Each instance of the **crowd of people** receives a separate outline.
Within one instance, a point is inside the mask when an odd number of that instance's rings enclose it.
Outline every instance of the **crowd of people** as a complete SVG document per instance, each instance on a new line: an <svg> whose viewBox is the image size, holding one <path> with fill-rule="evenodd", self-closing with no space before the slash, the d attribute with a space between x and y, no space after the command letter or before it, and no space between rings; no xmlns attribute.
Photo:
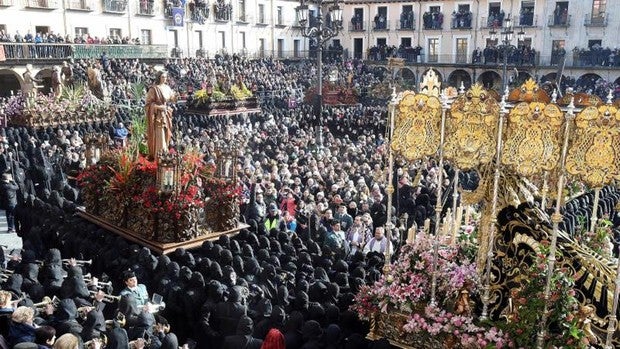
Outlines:
<svg viewBox="0 0 620 349"><path fill-rule="evenodd" d="M573 50L573 58L575 66L591 66L614 67L620 67L620 49L616 48L612 49L609 47L603 47L599 44L595 44L587 48L581 48L575 47Z"/></svg>
<svg viewBox="0 0 620 349"><path fill-rule="evenodd" d="M357 106L326 107L320 116L300 96L316 77L316 67L310 62L286 62L271 60L249 60L236 56L217 56L212 60L183 58L165 63L173 90L197 91L214 72L235 79L239 74L260 98L263 112L223 118L188 114L183 103L174 104L174 128L183 136L172 141L174 148L202 148L206 161L213 161L215 145L224 134L233 134L239 151L238 180L243 189L242 219L250 226L232 238L224 237L191 251L180 249L169 256L160 257L74 215L81 202L75 178L86 165L82 138L87 132L108 133L111 138L132 129L129 110L118 107L116 121L109 124L86 124L46 129L4 128L0 150L0 171L15 194L13 202L2 202L24 242L21 257L8 258L4 288L13 293L8 299L21 301L2 308L6 326L0 328L9 345L32 343L50 347L53 336L92 343L104 333L108 339L107 348L126 348L130 341L135 347L176 348L181 342L197 348L262 348L334 348L387 347L386 341L373 343L364 338L369 328L347 309L359 287L379 279L386 251L396 251L406 226L421 225L434 214L437 168L433 163L399 164L395 170L394 212L390 239L386 238L387 206L385 161L386 101L368 96ZM133 82L154 83L154 68L139 61L109 58L107 62L79 61L70 64L74 82L86 81L87 66L101 66L101 77L115 103L129 103ZM324 71L366 92L387 77L359 61L326 63ZM162 295L167 306L154 309L143 306L152 294ZM43 297L57 296L60 301L47 306ZM122 328L118 312L124 313L126 327ZM99 289L109 295L121 294L120 301L102 294ZM72 257L78 260L92 260L92 264L71 262ZM294 109L288 102L292 98L300 101ZM63 258L71 261L65 265L56 263Z"/></svg>

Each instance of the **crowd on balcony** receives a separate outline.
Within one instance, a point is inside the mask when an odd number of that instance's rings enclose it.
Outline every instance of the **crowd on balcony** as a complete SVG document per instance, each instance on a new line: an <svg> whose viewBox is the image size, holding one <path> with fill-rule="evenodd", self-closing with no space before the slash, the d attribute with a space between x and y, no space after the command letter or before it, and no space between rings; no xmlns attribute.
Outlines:
<svg viewBox="0 0 620 349"><path fill-rule="evenodd" d="M472 28L472 20L473 14L471 11L459 10L457 13L456 9L454 12L453 10L451 21L452 29L465 28Z"/></svg>
<svg viewBox="0 0 620 349"><path fill-rule="evenodd" d="M139 11L140 14L147 14L151 15L154 14L154 5L155 1L153 0L140 0L139 2L140 6Z"/></svg>
<svg viewBox="0 0 620 349"><path fill-rule="evenodd" d="M528 46L523 45L519 47L510 46L505 48L502 46L489 45L483 50L476 48L472 55L472 62L475 64L500 64L504 62L504 55L506 55L507 63L517 65L535 65L537 58L537 53L535 49Z"/></svg>
<svg viewBox="0 0 620 349"><path fill-rule="evenodd" d="M533 26L534 24L534 12L533 8L532 8L525 7L520 10L519 21L519 25L524 26Z"/></svg>
<svg viewBox="0 0 620 349"><path fill-rule="evenodd" d="M551 65L555 65L562 64L564 60L566 57L566 50L560 45L555 45L552 49L551 55L551 59L550 63Z"/></svg>
<svg viewBox="0 0 620 349"><path fill-rule="evenodd" d="M385 15L377 13L374 18L373 23L374 21L374 30L387 30L388 28L388 22L385 16Z"/></svg>
<svg viewBox="0 0 620 349"><path fill-rule="evenodd" d="M444 18L443 13L440 12L436 10L432 10L434 11L425 12L423 15L423 21L424 29L429 29L438 30L442 29Z"/></svg>
<svg viewBox="0 0 620 349"><path fill-rule="evenodd" d="M505 18L505 14L503 10L492 12L489 15L487 22L487 26L491 28L498 28L502 27Z"/></svg>
<svg viewBox="0 0 620 349"><path fill-rule="evenodd" d="M384 45L376 45L369 48L367 56L369 60L380 61L384 61L388 59L386 58L392 57L396 57L397 47L393 45L392 46Z"/></svg>
<svg viewBox="0 0 620 349"><path fill-rule="evenodd" d="M232 5L231 3L227 3L223 0L217 0L217 1L214 6L214 11L215 19L221 21L230 21L232 18Z"/></svg>
<svg viewBox="0 0 620 349"><path fill-rule="evenodd" d="M359 14L357 14L352 17L351 22L352 26L352 30L356 31L360 31L363 30L363 19L361 15Z"/></svg>
<svg viewBox="0 0 620 349"><path fill-rule="evenodd" d="M553 16L553 25L558 26L564 26L568 24L568 8L566 7L562 8L560 5L556 5L556 8L554 9Z"/></svg>
<svg viewBox="0 0 620 349"><path fill-rule="evenodd" d="M109 11L123 13L126 11L127 5L128 4L127 0L104 0L104 9L105 11Z"/></svg>
<svg viewBox="0 0 620 349"><path fill-rule="evenodd" d="M401 13L400 18L400 29L414 29L414 15L413 11L406 11Z"/></svg>
<svg viewBox="0 0 620 349"><path fill-rule="evenodd" d="M200 24L205 24L210 14L210 10L206 1L202 0L194 0L189 2L189 8L191 20Z"/></svg>
<svg viewBox="0 0 620 349"><path fill-rule="evenodd" d="M598 44L596 44L589 48L581 48L575 47L573 50L573 65L578 66L591 66L614 67L620 67L620 49L616 48L612 49L609 47L603 47Z"/></svg>
<svg viewBox="0 0 620 349"><path fill-rule="evenodd" d="M314 66L309 62L290 64L269 60L248 61L236 56L219 56L216 60L184 59L165 64L174 90L189 82L199 84L211 69L228 76L243 75L260 89L283 92L275 100L264 104L262 112L225 118L185 114L183 104L174 104L174 129L180 136L173 141L176 149L193 146L205 150L205 162L213 161L215 142L227 130L238 138L239 183L243 188L242 218L250 225L233 238L222 237L190 251L181 249L169 255L157 256L72 214L81 200L73 179L66 176L69 171L85 167L83 136L90 131L114 134L131 121L128 110L117 108L117 121L108 125L77 125L65 128L39 130L10 127L3 130L0 151L0 173L15 173L16 199L14 228L23 239L22 258L6 261L13 274L2 286L16 299L21 298L20 309L2 309L9 313L35 312L26 323L6 321L0 330L12 347L21 342L36 342L34 323L52 326L61 343L69 337L86 342L106 332L110 345L132 341L141 349L145 339L156 348L175 348L192 338L199 348L236 348L233 343L279 343L265 348L345 348L390 347L386 340L373 343L365 338L369 328L348 307L358 289L379 279L386 250L400 243L404 227L394 229L391 242L385 236L387 189L384 167L386 112L386 99L366 98L363 105L325 108L323 115L315 116L311 105L303 104L292 110L283 103L289 90L312 83ZM440 170L433 162L413 165L399 163L395 172L395 218L406 212L410 215L404 224L423 226L426 219L434 216L433 205L439 200L434 183ZM162 294L167 305L156 316L137 310L137 301L145 302L142 291L135 296L124 292L119 303L102 308L101 299L81 317L76 315L78 306L93 306L87 289L96 290L96 283L84 280L86 273L112 284L104 292L114 294L126 287L125 281L135 277L145 292ZM122 82L123 77L133 75L152 83L154 68L135 61L118 60L101 74L105 80ZM351 84L367 89L382 79L360 61L325 66L327 73L335 68L343 75L352 76ZM61 306L38 312L33 303L41 302L44 295L62 297ZM106 330L104 319L113 319L117 308L126 315L125 330L116 323ZM62 266L61 258L92 259L92 264ZM323 138L318 139L316 128L321 127ZM45 260L39 274L37 260ZM17 327L29 335L17 336ZM419 172L420 182L411 182ZM85 78L76 72L76 81ZM444 195L451 195L448 184ZM63 271L70 273L64 282ZM446 166L447 175L455 173Z"/></svg>

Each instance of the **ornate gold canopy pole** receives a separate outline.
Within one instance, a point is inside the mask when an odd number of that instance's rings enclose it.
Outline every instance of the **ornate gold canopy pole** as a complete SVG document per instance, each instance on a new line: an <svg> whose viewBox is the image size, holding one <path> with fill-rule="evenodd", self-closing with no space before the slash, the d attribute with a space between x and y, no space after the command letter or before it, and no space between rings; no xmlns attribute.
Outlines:
<svg viewBox="0 0 620 349"><path fill-rule="evenodd" d="M447 97L443 93L441 97L442 107L442 113L440 130L440 141L438 153L439 157L437 181L438 182L437 191L437 199L435 209L435 235L433 241L432 276L430 306L436 306L437 270L438 253L439 245L439 240L441 220L441 212L443 207L441 197L442 199L443 171L443 154L445 134L445 126L447 106Z"/></svg>
<svg viewBox="0 0 620 349"><path fill-rule="evenodd" d="M493 257L494 249L494 243L497 220L497 206L499 186L501 158L502 140L502 133L506 115L508 111L506 108L506 94L502 96L500 104L500 112L498 125L497 129L495 167L493 186L493 195L491 211L492 213L491 221L489 229L488 248L486 259L484 278L484 293L482 297L483 308L481 315L481 319L484 320L488 319L488 310L490 299L491 265L491 261Z"/></svg>
<svg viewBox="0 0 620 349"><path fill-rule="evenodd" d="M608 324L605 346L603 347L606 349L613 349L612 340L616 329L618 325L617 317L616 315L618 310L618 306L620 291L620 263L617 263L618 265L616 273L615 286L613 301L612 311L609 317Z"/></svg>
<svg viewBox="0 0 620 349"><path fill-rule="evenodd" d="M392 197L394 192L393 179L393 166L394 160L392 147L388 147L388 174L387 179L388 183L386 191L388 196L387 201L387 213L386 211L387 221L385 230L388 248L386 249L384 265L384 273L389 272L391 261L391 256L393 252L390 248L393 224L392 223ZM389 139L392 140L394 131L395 115L395 110L398 103L395 89L394 87L389 105Z"/></svg>
<svg viewBox="0 0 620 349"><path fill-rule="evenodd" d="M544 345L544 341L546 324L548 318L549 306L548 306L551 288L551 281L556 260L557 240L559 225L563 218L561 211L562 202L565 177L565 164L568 150L570 127L572 122L575 117L574 112L574 102L572 99L566 113L564 126L562 151L558 171L558 175L555 211L552 215L551 219L553 226L552 238L549 251L544 300L545 303L543 312L541 315L540 328L537 337L537 349L543 349Z"/></svg>

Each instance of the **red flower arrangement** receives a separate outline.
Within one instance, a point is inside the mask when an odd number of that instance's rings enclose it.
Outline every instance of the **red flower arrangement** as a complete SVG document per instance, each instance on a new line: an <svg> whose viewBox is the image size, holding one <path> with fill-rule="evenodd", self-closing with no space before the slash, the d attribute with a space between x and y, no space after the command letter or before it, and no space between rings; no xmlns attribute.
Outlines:
<svg viewBox="0 0 620 349"><path fill-rule="evenodd" d="M218 203L232 201L236 201L240 199L242 190L241 186L234 182L229 182L223 179L218 178L214 177L205 178L204 185L205 196L211 198L212 202Z"/></svg>

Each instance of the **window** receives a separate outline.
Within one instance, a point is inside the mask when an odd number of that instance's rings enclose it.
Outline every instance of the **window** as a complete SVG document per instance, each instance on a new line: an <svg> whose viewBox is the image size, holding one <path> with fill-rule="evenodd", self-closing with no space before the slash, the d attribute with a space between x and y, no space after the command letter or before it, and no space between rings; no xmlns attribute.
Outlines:
<svg viewBox="0 0 620 349"><path fill-rule="evenodd" d="M218 36L219 34L221 44L221 48L224 49L226 48L226 35L225 31L218 31Z"/></svg>
<svg viewBox="0 0 620 349"><path fill-rule="evenodd" d="M602 40L588 40L588 48L592 49L595 46L601 47L602 45Z"/></svg>
<svg viewBox="0 0 620 349"><path fill-rule="evenodd" d="M265 22L265 8L264 4L259 4L258 7L258 23L264 24Z"/></svg>
<svg viewBox="0 0 620 349"><path fill-rule="evenodd" d="M354 13L351 19L351 25L350 30L355 31L360 31L364 30L364 12L363 8L354 8Z"/></svg>
<svg viewBox="0 0 620 349"><path fill-rule="evenodd" d="M241 47L244 49L246 49L246 34L247 33L243 32L238 33L240 34Z"/></svg>
<svg viewBox="0 0 620 349"><path fill-rule="evenodd" d="M564 59L566 55L565 44L565 40L553 40L552 42L551 55L551 65L557 65L563 62L563 58Z"/></svg>
<svg viewBox="0 0 620 349"><path fill-rule="evenodd" d="M592 12L591 21L592 24L603 24L605 19L606 11L606 0L593 0Z"/></svg>
<svg viewBox="0 0 620 349"><path fill-rule="evenodd" d="M376 40L377 46L381 47L382 46L386 46L387 42L386 38L377 38Z"/></svg>
<svg viewBox="0 0 620 349"><path fill-rule="evenodd" d="M521 7L519 15L519 25L524 26L533 26L534 24L534 8L535 2L533 1L524 1L521 3Z"/></svg>
<svg viewBox="0 0 620 349"><path fill-rule="evenodd" d="M140 39L141 44L146 45L150 45L152 42L151 34L151 30L147 29L142 29L141 32L141 41Z"/></svg>
<svg viewBox="0 0 620 349"><path fill-rule="evenodd" d="M456 63L467 63L468 42L468 38L457 38L456 41Z"/></svg>
<svg viewBox="0 0 620 349"><path fill-rule="evenodd" d="M553 13L552 25L559 26L564 26L568 24L568 1L558 1L560 2L556 2L556 5L554 10Z"/></svg>
<svg viewBox="0 0 620 349"><path fill-rule="evenodd" d="M76 39L77 37L82 38L84 35L88 34L88 28L84 27L75 27L75 35Z"/></svg>
<svg viewBox="0 0 620 349"><path fill-rule="evenodd" d="M293 56L296 58L300 57L300 41L299 39L295 39L293 42L294 45L293 50L294 48ZM335 39L334 41L336 41Z"/></svg>
<svg viewBox="0 0 620 349"><path fill-rule="evenodd" d="M203 49L203 35L202 31L198 30L196 32L197 45L199 49Z"/></svg>
<svg viewBox="0 0 620 349"><path fill-rule="evenodd" d="M486 25L489 27L501 27L504 17L504 15L501 9L501 3L499 2L493 2L489 3L489 13Z"/></svg>
<svg viewBox="0 0 620 349"><path fill-rule="evenodd" d="M283 25L283 10L282 6L277 6L276 9L277 16L277 20L276 24L279 25Z"/></svg>
<svg viewBox="0 0 620 349"><path fill-rule="evenodd" d="M460 4L462 5L458 5L458 9L453 12L451 16L451 22L452 28L472 28L472 14L470 10L470 5L466 5Z"/></svg>
<svg viewBox="0 0 620 349"><path fill-rule="evenodd" d="M118 38L119 40L122 38L121 33L121 29L117 28L112 28L109 30L110 36L113 40L114 39Z"/></svg>
<svg viewBox="0 0 620 349"><path fill-rule="evenodd" d="M242 22L246 22L245 0L238 0L238 20Z"/></svg>
<svg viewBox="0 0 620 349"><path fill-rule="evenodd" d="M401 38L401 42L400 46L403 48L407 48L411 47L412 39L410 38L403 38L405 37Z"/></svg>
<svg viewBox="0 0 620 349"><path fill-rule="evenodd" d="M386 30L388 26L387 6L379 6L377 9L377 13L374 18L374 28L377 30Z"/></svg>
<svg viewBox="0 0 620 349"><path fill-rule="evenodd" d="M437 38L429 38L428 41L428 62L438 62L439 50L439 39Z"/></svg>
<svg viewBox="0 0 620 349"><path fill-rule="evenodd" d="M277 42L277 50L278 58L283 58L284 56L284 39L278 39Z"/></svg>
<svg viewBox="0 0 620 349"><path fill-rule="evenodd" d="M35 26L35 32L38 33L45 34L49 33L50 29L49 26Z"/></svg>
<svg viewBox="0 0 620 349"><path fill-rule="evenodd" d="M414 20L413 11L413 6L411 5L404 5L403 4L402 9L400 16L400 29L413 29L413 18Z"/></svg>
<svg viewBox="0 0 620 349"><path fill-rule="evenodd" d="M263 38L259 39L259 51L260 57L264 57L265 45L265 40L266 39Z"/></svg>

